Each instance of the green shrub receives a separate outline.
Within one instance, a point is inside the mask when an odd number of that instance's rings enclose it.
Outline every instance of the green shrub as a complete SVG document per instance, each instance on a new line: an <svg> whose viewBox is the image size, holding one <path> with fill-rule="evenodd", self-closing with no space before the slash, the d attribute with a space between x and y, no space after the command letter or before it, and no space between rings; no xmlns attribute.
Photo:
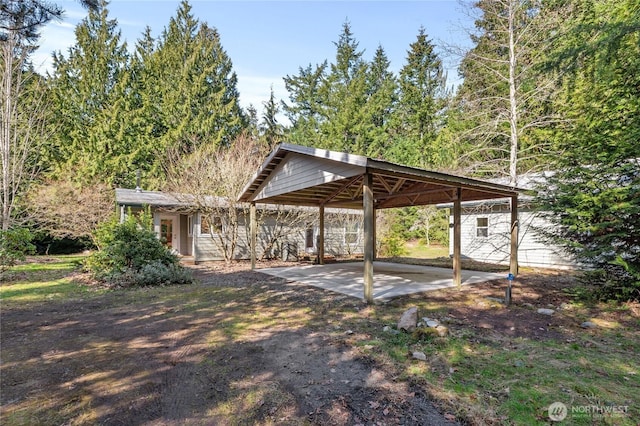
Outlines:
<svg viewBox="0 0 640 426"><path fill-rule="evenodd" d="M405 255L407 252L405 248L405 241L397 235L388 235L381 238L379 252L380 257L397 257Z"/></svg>
<svg viewBox="0 0 640 426"><path fill-rule="evenodd" d="M146 211L139 216L129 214L123 223L119 223L115 217L99 226L95 235L99 250L87 259L86 264L87 269L98 279L119 286L141 286L171 284L187 283L192 281L191 274L179 264L178 257L159 241L152 229L152 221L150 213Z"/></svg>
<svg viewBox="0 0 640 426"><path fill-rule="evenodd" d="M0 274L2 274L17 263L21 261L25 260L27 254L31 254L35 251L35 247L31 242L33 237L29 229L25 228L14 227L7 230L0 230Z"/></svg>

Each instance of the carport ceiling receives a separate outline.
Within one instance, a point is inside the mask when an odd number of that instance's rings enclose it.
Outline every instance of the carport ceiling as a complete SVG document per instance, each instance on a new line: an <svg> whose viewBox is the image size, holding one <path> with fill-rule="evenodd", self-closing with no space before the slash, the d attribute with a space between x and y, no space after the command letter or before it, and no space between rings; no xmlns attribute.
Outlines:
<svg viewBox="0 0 640 426"><path fill-rule="evenodd" d="M456 197L456 189L460 189L461 195L460 201L474 201L517 196L518 190L513 187L442 173L429 171L395 164L362 156L288 144L281 144L268 157L240 195L239 201L295 205L319 206L361 209L363 205L362 184L364 177L367 173L372 175L374 207L380 209L452 202Z"/></svg>

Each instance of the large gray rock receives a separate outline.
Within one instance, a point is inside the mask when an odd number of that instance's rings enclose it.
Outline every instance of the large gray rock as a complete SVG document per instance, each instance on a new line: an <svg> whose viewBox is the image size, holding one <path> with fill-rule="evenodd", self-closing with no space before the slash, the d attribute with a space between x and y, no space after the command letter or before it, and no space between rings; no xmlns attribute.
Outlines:
<svg viewBox="0 0 640 426"><path fill-rule="evenodd" d="M404 330L408 332L414 331L417 325L418 317L418 311L417 307L412 307L405 311L398 322L397 329L400 330Z"/></svg>
<svg viewBox="0 0 640 426"><path fill-rule="evenodd" d="M551 315L555 312L553 309L541 308L537 310L538 313L546 315Z"/></svg>
<svg viewBox="0 0 640 426"><path fill-rule="evenodd" d="M412 353L413 358L416 359L424 361L426 361L426 354L423 354L425 353L418 351L416 351Z"/></svg>

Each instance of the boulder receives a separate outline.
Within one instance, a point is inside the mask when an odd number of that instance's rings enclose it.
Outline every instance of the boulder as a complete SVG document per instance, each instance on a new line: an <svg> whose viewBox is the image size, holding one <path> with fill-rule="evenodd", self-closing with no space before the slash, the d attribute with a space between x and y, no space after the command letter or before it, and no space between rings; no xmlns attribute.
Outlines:
<svg viewBox="0 0 640 426"><path fill-rule="evenodd" d="M418 315L418 311L417 307L412 307L405 311L398 322L397 329L402 330L409 332L413 331L417 327Z"/></svg>
<svg viewBox="0 0 640 426"><path fill-rule="evenodd" d="M418 351L414 351L412 355L414 359L423 360L421 361L426 361L426 355L422 352Z"/></svg>
<svg viewBox="0 0 640 426"><path fill-rule="evenodd" d="M597 326L596 324L590 321L586 321L581 324L582 329L583 328L596 328Z"/></svg>
<svg viewBox="0 0 640 426"><path fill-rule="evenodd" d="M546 315L551 315L555 312L553 309L541 308L537 310L538 313Z"/></svg>

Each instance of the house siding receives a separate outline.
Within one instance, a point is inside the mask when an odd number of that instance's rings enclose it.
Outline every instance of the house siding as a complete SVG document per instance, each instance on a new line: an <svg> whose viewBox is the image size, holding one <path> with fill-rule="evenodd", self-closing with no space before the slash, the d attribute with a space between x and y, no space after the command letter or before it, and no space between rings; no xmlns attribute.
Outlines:
<svg viewBox="0 0 640 426"><path fill-rule="evenodd" d="M317 243L318 227L314 224L308 225L314 228L314 246L312 250L305 249L305 234L307 227L299 227L293 228L277 241L267 252L265 257L274 257L285 258L298 255L306 252L317 253ZM325 221L325 254L331 254L336 256L355 253L362 253L363 249L362 235L358 235L357 240L349 245L345 241L345 231L344 226L331 220L331 215L327 213ZM224 255L219 243L213 239L217 237L200 233L201 218L198 214L197 220L194 221L194 260L198 262L205 261L215 261L224 260ZM249 259L251 255L248 240L248 218L241 216L239 222L239 234L234 259L239 260ZM269 243L273 231L277 225L275 217L267 216L258 227L257 238L258 249L257 256L261 256Z"/></svg>
<svg viewBox="0 0 640 426"><path fill-rule="evenodd" d="M267 181L263 185L256 195L255 200L259 200L315 186L324 183L330 182L355 176L362 173L362 168L354 165L343 163L337 163L333 161L308 157L297 154L289 154L290 158L289 161L283 161L274 171L272 177Z"/></svg>
<svg viewBox="0 0 640 426"><path fill-rule="evenodd" d="M461 256L478 261L508 265L510 258L510 213L507 209L494 207L485 211L463 211L461 218ZM539 231L553 226L536 212L525 209L519 212L518 262L520 266L566 269L574 268L577 264L561 247L542 241ZM478 218L488 218L488 233L487 237L478 236L477 231ZM453 239L451 235L449 251L453 253L452 243Z"/></svg>

